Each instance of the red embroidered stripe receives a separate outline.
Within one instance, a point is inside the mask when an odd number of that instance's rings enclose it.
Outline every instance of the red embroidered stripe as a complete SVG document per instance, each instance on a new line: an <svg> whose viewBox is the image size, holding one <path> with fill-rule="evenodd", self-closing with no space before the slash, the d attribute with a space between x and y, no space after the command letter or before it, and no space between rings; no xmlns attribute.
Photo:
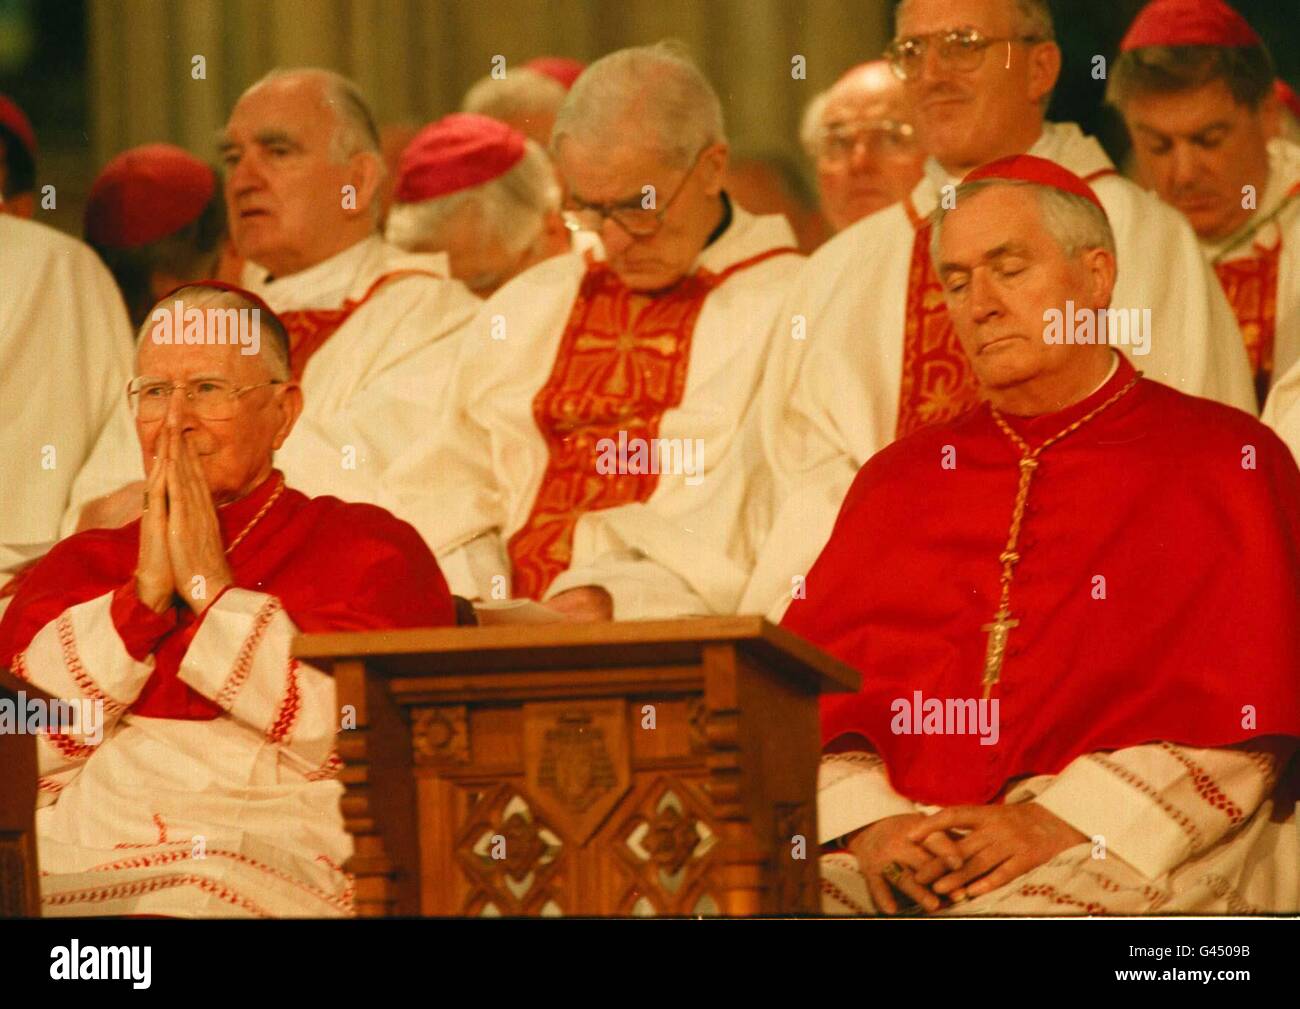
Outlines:
<svg viewBox="0 0 1300 1009"><path fill-rule="evenodd" d="M241 646L233 669L215 698L215 702L224 709L229 710L233 704L234 699L250 673L254 654L262 639L266 630L274 616L281 610L279 600L274 597L270 597L255 616L252 628Z"/></svg>
<svg viewBox="0 0 1300 1009"><path fill-rule="evenodd" d="M1221 790L1208 772L1189 758L1177 748L1167 743L1161 743L1162 747L1189 771L1196 793L1210 805L1228 817L1231 825L1235 826L1245 819L1243 810Z"/></svg>
<svg viewBox="0 0 1300 1009"><path fill-rule="evenodd" d="M304 775L308 781L314 781L328 779L337 777L344 765L337 751L332 749L327 759L319 768Z"/></svg>
<svg viewBox="0 0 1300 1009"><path fill-rule="evenodd" d="M1121 779L1152 799L1184 832L1192 843L1192 850L1198 852L1204 847L1204 838L1199 830L1186 814L1168 802L1149 784L1127 769L1097 754L1092 754L1091 758Z"/></svg>
<svg viewBox="0 0 1300 1009"><path fill-rule="evenodd" d="M81 662L76 648L75 635L71 620L65 612L56 620L56 632L60 641L64 662L75 683L88 698L102 701L106 712L119 712L125 709L125 705L111 698L101 690L87 672Z"/></svg>
<svg viewBox="0 0 1300 1009"><path fill-rule="evenodd" d="M349 892L337 896L306 883L286 872L237 852L224 849L206 849L204 853L207 858L224 858L275 877L320 900L345 912L351 912L352 904ZM148 868L174 863L191 857L191 847L189 842L172 842L185 845L178 850L150 853L92 866L84 871L95 872L107 872ZM332 869L337 868L326 859L328 866ZM321 860L325 856L318 856L317 861Z"/></svg>
<svg viewBox="0 0 1300 1009"><path fill-rule="evenodd" d="M179 886L192 885L258 917L275 917L266 910L222 884L194 873L154 878L112 886L49 894L42 896L42 904L52 907L80 903L101 903L108 900L133 897Z"/></svg>
<svg viewBox="0 0 1300 1009"><path fill-rule="evenodd" d="M94 753L96 746L79 743L72 737L64 733L45 731L40 734L40 738L46 739L50 744L54 746L65 759L74 760L84 760Z"/></svg>
<svg viewBox="0 0 1300 1009"><path fill-rule="evenodd" d="M1062 893L1052 886L1045 884L1028 884L1019 888L1016 895L1027 897L1044 896L1054 904L1078 907L1089 914L1105 914L1109 913L1105 905L1095 901L1087 902L1066 893Z"/></svg>
<svg viewBox="0 0 1300 1009"><path fill-rule="evenodd" d="M268 742L279 744L287 742L297 719L301 706L301 695L298 682L297 672L299 665L296 659L291 659L287 669L285 694L280 704L276 717L267 732Z"/></svg>

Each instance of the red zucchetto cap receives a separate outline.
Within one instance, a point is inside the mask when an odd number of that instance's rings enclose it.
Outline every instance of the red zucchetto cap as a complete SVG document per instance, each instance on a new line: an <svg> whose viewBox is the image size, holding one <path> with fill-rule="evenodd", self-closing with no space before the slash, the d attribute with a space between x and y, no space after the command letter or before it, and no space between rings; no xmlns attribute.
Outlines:
<svg viewBox="0 0 1300 1009"><path fill-rule="evenodd" d="M6 128L15 135L24 146L30 156L34 159L37 152L37 144L35 134L30 122L20 107L13 101L5 95L0 95L0 125Z"/></svg>
<svg viewBox="0 0 1300 1009"><path fill-rule="evenodd" d="M524 68L531 70L548 77L558 82L567 90L571 89L578 76L586 69L586 64L578 60L564 57L544 56L532 59L524 64Z"/></svg>
<svg viewBox="0 0 1300 1009"><path fill-rule="evenodd" d="M468 113L454 113L422 128L404 150L399 161L395 198L398 202L409 203L425 201L484 184L498 178L519 163L525 153L525 136L505 123L485 116Z"/></svg>
<svg viewBox="0 0 1300 1009"><path fill-rule="evenodd" d="M1154 0L1139 12L1121 42L1120 52L1149 47L1211 46L1229 48L1262 47L1262 40L1241 15L1221 0Z"/></svg>
<svg viewBox="0 0 1300 1009"><path fill-rule="evenodd" d="M963 184L983 180L1003 180L1027 182L1049 187L1083 198L1091 202L1105 215L1105 210L1094 190L1081 178L1056 162L1030 155L1018 155L994 161L973 170L962 180Z"/></svg>
<svg viewBox="0 0 1300 1009"><path fill-rule="evenodd" d="M109 161L92 184L84 216L84 231L87 241L105 248L131 248L149 244L172 234L197 219L211 200L216 190L217 176L211 166L178 147L167 144L150 144L125 151Z"/></svg>

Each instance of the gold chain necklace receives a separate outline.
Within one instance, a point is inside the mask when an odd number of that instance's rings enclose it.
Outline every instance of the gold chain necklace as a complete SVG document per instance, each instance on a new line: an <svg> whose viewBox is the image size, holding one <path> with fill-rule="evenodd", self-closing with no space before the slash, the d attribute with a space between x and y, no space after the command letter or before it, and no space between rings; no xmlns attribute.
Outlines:
<svg viewBox="0 0 1300 1009"><path fill-rule="evenodd" d="M1076 431L1119 400L1133 388L1142 376L1140 370L1126 385L1104 402L1057 433L1032 450L1022 437L1010 427L996 408L990 407L994 421L1021 452L1019 484L1013 510L1007 544L999 559L1002 564L1000 605L991 622L981 627L989 636L983 675L983 697L987 699L1000 678L1010 630L1019 625L1019 620L1012 619L1010 609L1010 592L1015 566L1021 558L1017 548L1033 475L1039 464L1039 458L1045 449Z"/></svg>
<svg viewBox="0 0 1300 1009"><path fill-rule="evenodd" d="M225 555L229 556L266 514L282 494L285 488L285 479L280 478L276 488L261 508L245 526L225 550Z"/></svg>

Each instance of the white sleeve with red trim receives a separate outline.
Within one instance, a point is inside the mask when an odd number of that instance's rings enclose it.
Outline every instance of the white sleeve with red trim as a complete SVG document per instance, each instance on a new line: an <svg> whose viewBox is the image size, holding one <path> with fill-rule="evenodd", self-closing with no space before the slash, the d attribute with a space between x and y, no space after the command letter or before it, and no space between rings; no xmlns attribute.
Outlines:
<svg viewBox="0 0 1300 1009"><path fill-rule="evenodd" d="M825 844L889 816L927 811L929 807L920 806L895 791L888 780L883 759L869 750L823 754L819 767L817 802L818 824L818 844Z"/></svg>
<svg viewBox="0 0 1300 1009"><path fill-rule="evenodd" d="M60 729L38 734L38 759L42 800L66 785L112 730L150 677L154 664L151 656L142 662L132 658L114 622L112 610L114 593L109 593L69 608L38 631L26 649L14 657L13 674L52 695L58 701L69 702L69 712L80 712L81 724L57 720ZM47 723L56 721L52 711L46 714Z"/></svg>
<svg viewBox="0 0 1300 1009"><path fill-rule="evenodd" d="M1107 849L1152 880L1165 874L1193 856L1206 850L1246 822L1268 796L1295 745L1254 742L1231 748L1198 749L1161 742L1084 755L1071 763L1032 799L1090 838L1102 837ZM1019 800L1013 792L1006 801Z"/></svg>
<svg viewBox="0 0 1300 1009"><path fill-rule="evenodd" d="M334 743L338 717L333 678L290 657L291 641L298 631L276 597L246 589L229 588L209 606L180 666L178 677L241 722L261 733L310 774L328 763Z"/></svg>

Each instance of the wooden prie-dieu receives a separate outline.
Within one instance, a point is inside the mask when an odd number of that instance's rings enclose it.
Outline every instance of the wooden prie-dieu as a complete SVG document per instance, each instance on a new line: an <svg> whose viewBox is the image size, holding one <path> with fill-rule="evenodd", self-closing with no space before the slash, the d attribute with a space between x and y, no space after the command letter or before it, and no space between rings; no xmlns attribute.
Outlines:
<svg viewBox="0 0 1300 1009"><path fill-rule="evenodd" d="M858 688L857 673L757 616L659 622L557 623L300 636L295 657L334 674L343 727L339 735L345 821L356 849L345 869L354 874L359 915L740 915L817 912L816 778L819 755L818 695Z"/></svg>

